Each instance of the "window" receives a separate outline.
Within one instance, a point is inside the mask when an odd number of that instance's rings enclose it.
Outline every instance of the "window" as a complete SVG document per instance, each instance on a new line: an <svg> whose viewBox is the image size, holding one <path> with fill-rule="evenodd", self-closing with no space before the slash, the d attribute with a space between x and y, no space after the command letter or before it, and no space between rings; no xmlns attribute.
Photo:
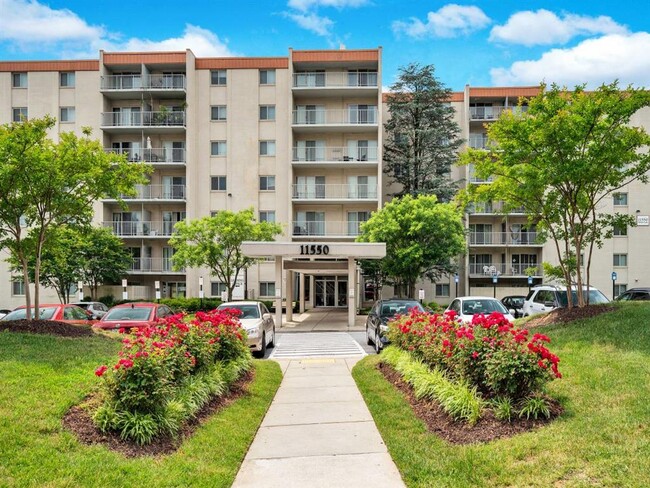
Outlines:
<svg viewBox="0 0 650 488"><path fill-rule="evenodd" d="M269 69L267 70L259 70L259 77L260 75L259 81L260 85L275 85L276 79L276 69Z"/></svg>
<svg viewBox="0 0 650 488"><path fill-rule="evenodd" d="M273 141L260 141L260 155L265 156L275 156L276 152L276 147L274 139Z"/></svg>
<svg viewBox="0 0 650 488"><path fill-rule="evenodd" d="M28 117L28 111L27 107L16 107L12 108L12 121L15 122L20 122Z"/></svg>
<svg viewBox="0 0 650 488"><path fill-rule="evenodd" d="M270 297L274 297L275 295L275 282L260 282L260 290L259 292L260 296Z"/></svg>
<svg viewBox="0 0 650 488"><path fill-rule="evenodd" d="M265 222L274 223L276 222L275 217L275 211L260 211L259 214L259 222Z"/></svg>
<svg viewBox="0 0 650 488"><path fill-rule="evenodd" d="M275 189L275 176L260 176L260 182L259 189L262 191L274 191Z"/></svg>
<svg viewBox="0 0 650 488"><path fill-rule="evenodd" d="M219 282L211 282L211 296L214 296L221 297L222 293L227 291L227 288L225 283Z"/></svg>
<svg viewBox="0 0 650 488"><path fill-rule="evenodd" d="M227 188L227 180L226 176L212 176L211 179L211 190L214 191L225 191Z"/></svg>
<svg viewBox="0 0 650 488"><path fill-rule="evenodd" d="M627 227L622 227L614 226L613 233L614 236L627 236Z"/></svg>
<svg viewBox="0 0 650 488"><path fill-rule="evenodd" d="M617 297L623 293L625 293L627 290L627 284L615 284L614 287L614 297Z"/></svg>
<svg viewBox="0 0 650 488"><path fill-rule="evenodd" d="M628 266L627 259L627 254L614 254L613 257L613 266L618 267L626 267Z"/></svg>
<svg viewBox="0 0 650 488"><path fill-rule="evenodd" d="M446 297L450 296L450 285L447 283L444 283L440 284L436 284L435 287L435 295L438 296L442 297Z"/></svg>
<svg viewBox="0 0 650 488"><path fill-rule="evenodd" d="M60 87L67 88L75 87L75 73L73 72L61 72L60 75Z"/></svg>
<svg viewBox="0 0 650 488"><path fill-rule="evenodd" d="M25 284L23 280L21 279L16 278L12 280L12 295L15 296L24 296L25 294Z"/></svg>
<svg viewBox="0 0 650 488"><path fill-rule="evenodd" d="M218 105L216 106L212 106L211 109L211 120L214 121L225 121L227 117L227 107L224 105Z"/></svg>
<svg viewBox="0 0 650 488"><path fill-rule="evenodd" d="M627 206L628 204L628 194L626 193L614 193L613 196L613 202L614 206Z"/></svg>
<svg viewBox="0 0 650 488"><path fill-rule="evenodd" d="M226 70L212 70L211 73L211 84L214 85L226 85Z"/></svg>
<svg viewBox="0 0 650 488"><path fill-rule="evenodd" d="M212 141L211 144L211 156L225 156L226 154L227 147L226 145L226 141Z"/></svg>
<svg viewBox="0 0 650 488"><path fill-rule="evenodd" d="M61 107L60 110L60 122L75 122L75 108L73 107Z"/></svg>
<svg viewBox="0 0 650 488"><path fill-rule="evenodd" d="M271 121L275 120L275 105L261 105L260 108L260 120Z"/></svg>
<svg viewBox="0 0 650 488"><path fill-rule="evenodd" d="M23 72L24 73L12 73L12 87L15 88L27 88L27 73Z"/></svg>

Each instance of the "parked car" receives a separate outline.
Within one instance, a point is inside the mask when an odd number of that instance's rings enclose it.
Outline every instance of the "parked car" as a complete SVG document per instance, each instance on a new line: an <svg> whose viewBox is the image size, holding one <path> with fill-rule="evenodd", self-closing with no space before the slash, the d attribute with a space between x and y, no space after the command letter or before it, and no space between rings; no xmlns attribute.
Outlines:
<svg viewBox="0 0 650 488"><path fill-rule="evenodd" d="M11 313L12 310L8 309L0 309L0 319L6 315L10 313Z"/></svg>
<svg viewBox="0 0 650 488"><path fill-rule="evenodd" d="M136 327L146 327L154 324L160 319L173 315L173 311L166 305L162 304L147 302L135 302L116 305L110 309L95 326L100 329L111 330L123 328L128 329Z"/></svg>
<svg viewBox="0 0 650 488"><path fill-rule="evenodd" d="M560 285L539 285L532 288L524 301L523 312L524 317L540 313L549 312L557 308L565 308L568 304L568 300L567 287ZM585 287L583 292L588 292L589 304L600 304L610 302L604 294L594 287L590 287L589 290ZM571 291L572 295L572 302L577 304L577 291L574 286Z"/></svg>
<svg viewBox="0 0 650 488"><path fill-rule="evenodd" d="M526 296L520 295L516 295L512 296L508 296L504 297L501 301L515 319L519 318L523 316L523 304Z"/></svg>
<svg viewBox="0 0 650 488"><path fill-rule="evenodd" d="M424 312L425 308L417 300L392 298L393 299L381 299L376 302L369 313L366 322L366 327L367 345L374 345L376 353L380 353L384 346L389 342L386 336L388 329L388 322L398 315L405 314L414 309L419 312Z"/></svg>
<svg viewBox="0 0 650 488"><path fill-rule="evenodd" d="M92 325L97 322L89 316L86 311L72 304L41 304L39 307L39 320L49 320L58 321L74 325ZM0 319L4 321L17 320L26 320L27 308L24 305L17 308ZM32 319L34 314L34 307L31 307L32 313Z"/></svg>
<svg viewBox="0 0 650 488"><path fill-rule="evenodd" d="M248 337L248 343L254 355L261 358L265 356L267 347L274 347L275 343L275 324L272 316L264 303L255 301L223 302L216 310L234 309L240 311L239 319L243 328L246 332Z"/></svg>
<svg viewBox="0 0 650 488"><path fill-rule="evenodd" d="M444 312L455 311L457 315L457 319L465 323L470 323L475 315L479 314L488 315L494 312L501 313L509 322L514 322L514 318L502 302L497 299L491 297L477 296L468 296L464 297L459 297L453 300Z"/></svg>
<svg viewBox="0 0 650 488"><path fill-rule="evenodd" d="M618 296L616 299L618 301L627 301L646 300L650 300L650 288L631 288Z"/></svg>
<svg viewBox="0 0 650 488"><path fill-rule="evenodd" d="M100 302L74 302L73 304L87 311L91 314L94 319L99 320L107 313L109 309L104 303Z"/></svg>

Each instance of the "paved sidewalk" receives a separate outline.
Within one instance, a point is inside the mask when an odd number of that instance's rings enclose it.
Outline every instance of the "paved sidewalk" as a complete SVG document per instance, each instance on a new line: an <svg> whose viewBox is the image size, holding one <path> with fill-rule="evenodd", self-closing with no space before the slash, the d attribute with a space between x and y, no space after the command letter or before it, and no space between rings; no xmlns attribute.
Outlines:
<svg viewBox="0 0 650 488"><path fill-rule="evenodd" d="M388 452L350 372L358 358L331 358L279 360L284 376L282 383L240 469L233 486L237 488L252 487L286 488L299 487L355 487L365 486L395 488L404 486L398 471Z"/></svg>

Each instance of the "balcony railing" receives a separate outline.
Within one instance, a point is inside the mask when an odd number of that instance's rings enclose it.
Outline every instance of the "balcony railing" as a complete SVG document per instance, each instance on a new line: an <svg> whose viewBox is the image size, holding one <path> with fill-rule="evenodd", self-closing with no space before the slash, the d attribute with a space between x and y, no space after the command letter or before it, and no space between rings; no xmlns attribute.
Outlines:
<svg viewBox="0 0 650 488"><path fill-rule="evenodd" d="M180 201L186 199L186 185L135 185L136 195L132 196L122 195L122 199L127 200L175 200Z"/></svg>
<svg viewBox="0 0 650 488"><path fill-rule="evenodd" d="M104 221L103 226L112 230L113 234L120 237L168 237L172 235L176 222L164 221L142 221L138 222L124 221Z"/></svg>
<svg viewBox="0 0 650 488"><path fill-rule="evenodd" d="M529 246L530 245L538 245L536 241L538 235L537 232L530 231L522 231L518 232L469 232L469 244L474 246L515 245Z"/></svg>
<svg viewBox="0 0 650 488"><path fill-rule="evenodd" d="M526 277L532 270L532 276L539 277L543 275L542 266L537 264L511 264L509 265L501 263L493 264L477 264L469 263L469 272L471 277L491 277L495 275L509 277Z"/></svg>
<svg viewBox="0 0 650 488"><path fill-rule="evenodd" d="M504 205L500 202L479 202L471 204L467 207L467 214L503 214ZM522 208L517 208L509 211L508 214L525 214L524 209Z"/></svg>
<svg viewBox="0 0 650 488"><path fill-rule="evenodd" d="M469 147L475 149L484 149L488 147L488 139L487 135L481 134L470 134L469 136L468 143Z"/></svg>
<svg viewBox="0 0 650 488"><path fill-rule="evenodd" d="M378 87L378 81L377 72L363 72L349 71L334 72L329 71L325 72L293 73L293 87L298 88L313 88L336 87Z"/></svg>
<svg viewBox="0 0 650 488"><path fill-rule="evenodd" d="M325 237L355 237L359 235L362 222L354 221L294 221L292 224L292 237L299 237L321 236Z"/></svg>
<svg viewBox="0 0 650 488"><path fill-rule="evenodd" d="M105 148L105 151L125 155L129 161L138 162L142 161L150 163L184 164L186 161L186 154L184 148L163 148L131 149L109 148Z"/></svg>
<svg viewBox="0 0 650 488"><path fill-rule="evenodd" d="M330 146L326 147L293 147L293 161L308 162L341 161L378 161L378 149L375 147L360 147L356 148L340 147L335 147Z"/></svg>
<svg viewBox="0 0 650 488"><path fill-rule="evenodd" d="M172 260L169 258L133 258L131 263L130 272L134 272L151 273L155 272L162 273L185 273L184 269L174 271L172 265Z"/></svg>
<svg viewBox="0 0 650 488"><path fill-rule="evenodd" d="M186 76L183 74L152 74L148 75L135 74L131 75L109 75L101 77L101 90L123 90L127 91L136 90L186 90Z"/></svg>
<svg viewBox="0 0 650 488"><path fill-rule="evenodd" d="M480 107L470 107L470 116L471 120L495 120L499 118L504 111L512 111L516 113L526 112L528 108L527 106L482 106Z"/></svg>
<svg viewBox="0 0 650 488"><path fill-rule="evenodd" d="M364 109L350 109L346 110L336 109L317 109L293 110L293 125L377 125L378 121L376 107Z"/></svg>
<svg viewBox="0 0 650 488"><path fill-rule="evenodd" d="M185 111L138 111L136 112L105 112L101 114L101 123L102 127L134 127L138 128L143 127L185 127Z"/></svg>
<svg viewBox="0 0 650 488"><path fill-rule="evenodd" d="M373 200L377 199L377 185L361 184L352 185L346 184L316 184L314 185L292 184L292 195L294 200L334 199L365 200Z"/></svg>

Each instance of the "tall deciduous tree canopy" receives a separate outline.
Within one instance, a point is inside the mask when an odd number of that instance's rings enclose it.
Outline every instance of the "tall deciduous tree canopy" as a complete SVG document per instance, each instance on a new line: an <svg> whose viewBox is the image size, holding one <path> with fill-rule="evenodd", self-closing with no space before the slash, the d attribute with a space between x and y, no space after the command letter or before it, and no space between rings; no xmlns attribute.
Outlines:
<svg viewBox="0 0 650 488"><path fill-rule="evenodd" d="M238 276L241 271L251 266L256 260L242 254L241 245L243 241L272 241L276 235L281 234L282 229L279 224L267 222L255 222L253 208L237 212L221 211L212 217L206 217L186 222L180 222L175 225L175 232L168 242L176 249L172 259L174 269L180 269L186 267L207 267L216 278L227 286L228 300L232 300L232 294Z"/></svg>
<svg viewBox="0 0 650 488"><path fill-rule="evenodd" d="M619 89L617 82L588 93L580 86L571 91L554 85L549 89L542 84L539 95L528 100L528 110L507 111L488 128L488 137L494 145L489 151L469 150L463 156L463 162L474 164L476 175L481 178L495 177L490 185L475 185L468 187L468 196L474 201L503 200L505 212L522 207L532 221L538 222L538 228L554 241L564 281L573 283L574 273L579 307L587 303L583 288L589 284L593 248L602 246L603 239L611 237L614 228L634 225L633 216L604 213L605 200L633 180L647 181L647 173L650 168L650 137L645 130L631 124L631 118L639 110L650 105L650 93L642 89ZM584 272L577 263L584 252ZM568 306L573 306L570 292Z"/></svg>
<svg viewBox="0 0 650 488"><path fill-rule="evenodd" d="M385 124L384 163L384 171L391 179L402 187L397 196L408 195L435 194L442 203L448 201L455 195L456 187L451 180L451 165L457 162L459 148L463 142L460 138L460 128L454 119L455 111L449 104L451 97L451 90L443 85L434 75L433 65L421 66L415 62L405 67L400 68L399 78L390 88L391 92L387 98L389 117Z"/></svg>
<svg viewBox="0 0 650 488"><path fill-rule="evenodd" d="M61 133L57 144L47 137L47 132L54 127L55 120L47 115L44 119L25 120L0 127L0 246L8 250L21 266L26 287L26 305L29 313L31 302L29 287L29 258L25 245L26 232L33 239L35 292L34 297L34 310L37 318L39 305L41 261L47 235L51 229L70 223L80 226L88 225L93 215L93 203L100 199L110 197L122 202L122 194L135 194L135 184L145 182L148 169L144 164L129 163L123 156L106 153L99 141L90 139L90 129L84 129L84 136L80 137L72 133Z"/></svg>
<svg viewBox="0 0 650 488"><path fill-rule="evenodd" d="M407 296L415 298L415 284L418 279L425 277L434 281L444 275L455 272L454 260L465 251L465 235L461 212L455 203L439 203L435 195L414 197L407 195L400 198L396 198L375 213L371 217L362 227L362 232L356 241L365 242L385 242L387 255L380 262L389 285L393 284L400 295L405 291Z"/></svg>

